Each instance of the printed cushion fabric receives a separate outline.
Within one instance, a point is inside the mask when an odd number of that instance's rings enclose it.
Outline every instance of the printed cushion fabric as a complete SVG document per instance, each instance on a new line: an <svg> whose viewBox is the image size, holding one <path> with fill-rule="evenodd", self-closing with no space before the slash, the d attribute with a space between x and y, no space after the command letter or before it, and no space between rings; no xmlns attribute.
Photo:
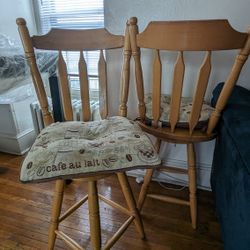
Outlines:
<svg viewBox="0 0 250 250"><path fill-rule="evenodd" d="M191 113L192 105L192 98L188 97L182 97L181 102L180 108L179 119L177 125L177 127L188 127L189 117ZM169 126L169 119L170 107L171 97L170 95L162 94L161 97L161 114L160 121L162 122L162 126ZM214 110L214 108L209 105L205 103L203 103L199 121L196 127L199 128L206 124L211 114ZM152 113L152 94L147 94L145 97L146 112L146 116L148 120L153 120Z"/></svg>
<svg viewBox="0 0 250 250"><path fill-rule="evenodd" d="M154 149L150 140L141 130L137 124L123 117L112 117L105 120L89 122L75 122L77 121L68 122L54 123L42 130L40 134L37 138L23 162L21 169L20 179L22 182L39 181L46 181L61 178L76 178L84 175L87 176L96 173L113 172L124 169L129 170L135 168L159 165L161 161Z"/></svg>

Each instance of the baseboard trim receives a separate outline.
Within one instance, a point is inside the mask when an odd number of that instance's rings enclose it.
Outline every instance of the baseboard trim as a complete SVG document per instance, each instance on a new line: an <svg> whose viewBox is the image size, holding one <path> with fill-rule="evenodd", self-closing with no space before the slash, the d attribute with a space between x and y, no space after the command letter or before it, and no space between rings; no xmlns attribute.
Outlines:
<svg viewBox="0 0 250 250"><path fill-rule="evenodd" d="M22 155L29 150L30 147L33 143L36 137L35 132L33 129L28 129L14 136L10 136L5 134L0 133L0 151L3 152L18 155Z"/></svg>
<svg viewBox="0 0 250 250"><path fill-rule="evenodd" d="M210 164L202 163L203 164L199 163L197 165L197 187L200 189L211 191L210 182L211 165ZM165 174L166 173L162 173L160 174L154 174L153 178L151 179L154 181L166 183L175 184L184 186L188 186L188 183L187 176L182 174L169 173ZM167 161L163 161L161 165L168 166L172 166L183 169L187 168L187 162L183 160L175 159L168 159ZM138 181L142 180L145 174L145 170L137 169L139 170L133 170L128 172L128 175L131 176L136 177Z"/></svg>

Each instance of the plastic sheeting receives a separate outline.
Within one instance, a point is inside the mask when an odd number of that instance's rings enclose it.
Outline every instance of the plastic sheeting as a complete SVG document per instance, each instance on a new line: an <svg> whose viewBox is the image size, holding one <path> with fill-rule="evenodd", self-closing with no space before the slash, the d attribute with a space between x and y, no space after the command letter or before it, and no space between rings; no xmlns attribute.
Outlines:
<svg viewBox="0 0 250 250"><path fill-rule="evenodd" d="M26 84L21 86L16 87L4 92L5 93L0 94L0 104L8 104L24 100L28 98L34 96L32 97L36 96L32 85L29 80L27 81L26 79Z"/></svg>
<svg viewBox="0 0 250 250"><path fill-rule="evenodd" d="M24 54L23 49L20 44L3 34L0 34L0 93L2 93L16 87L27 84L26 78L31 82L29 68ZM39 68L41 72L46 72L50 74L54 73L56 68L57 58L57 53L46 52L36 51L37 63Z"/></svg>

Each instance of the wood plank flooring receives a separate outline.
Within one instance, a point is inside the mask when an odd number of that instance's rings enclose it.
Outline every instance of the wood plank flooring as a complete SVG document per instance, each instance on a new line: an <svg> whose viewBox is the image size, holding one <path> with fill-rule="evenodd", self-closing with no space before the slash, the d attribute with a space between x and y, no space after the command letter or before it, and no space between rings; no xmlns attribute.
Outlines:
<svg viewBox="0 0 250 250"><path fill-rule="evenodd" d="M213 201L211 192L203 191L198 191L198 230L193 230L191 226L188 207L165 203L158 201L148 199L145 204L142 213L147 240L141 240L136 232L133 223L112 249L123 250L129 249L132 250L187 250L191 249L198 250L215 250L223 249L223 245L221 240L219 224L215 215ZM47 249L47 233L50 217L50 207L54 186L54 182L39 184L23 184L19 182L19 170L22 157L0 153L0 250L6 250ZM68 234L73 238L81 245L91 249L90 245L87 203L70 216L62 225L61 230ZM102 238L104 243L119 227L121 221L125 221L126 217L102 202L100 202L101 219L102 227ZM124 199L117 182L116 177L113 176L99 182L99 192L108 197L124 205ZM80 180L76 180L66 188L63 210L70 206L73 202L78 201L86 192L86 184ZM137 199L140 185L136 183L134 178L130 177L129 179ZM161 193L174 193L170 190L162 189L158 183L153 183L152 188L155 191ZM62 240L58 239L56 242L56 250L69 249ZM188 194L187 188L181 191L174 191L177 196L183 197Z"/></svg>

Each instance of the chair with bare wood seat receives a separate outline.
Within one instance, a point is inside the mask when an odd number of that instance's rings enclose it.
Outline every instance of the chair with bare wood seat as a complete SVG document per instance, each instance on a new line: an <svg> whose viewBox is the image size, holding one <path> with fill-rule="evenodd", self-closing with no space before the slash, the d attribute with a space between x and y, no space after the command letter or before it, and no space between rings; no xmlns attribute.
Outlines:
<svg viewBox="0 0 250 250"><path fill-rule="evenodd" d="M159 164L160 160L151 143L141 130L139 126L126 118L126 103L128 90L129 70L129 64L131 53L127 36L110 34L106 29L80 30L52 29L48 34L39 36L30 36L24 19L18 18L17 23L20 35L35 87L46 127L42 131L31 148L22 165L20 177L22 182L36 182L56 180L49 235L48 249L54 249L55 241L57 236L64 240L72 249L85 249L59 229L59 224L83 204L88 201L90 229L90 238L92 249L110 249L126 230L133 221L140 236L144 239L144 231L140 215L135 202L125 171L132 168L145 167ZM36 49L50 51L58 51L58 64L57 64L59 83L65 122L53 123L53 118L49 110L47 96L35 56ZM121 80L122 104L119 109L119 116L109 117L107 97L108 87L107 69L109 65L105 58L105 51L123 48L123 64L121 72ZM64 57L64 51L79 51L79 61L78 65L80 84L80 92L82 103L83 121L73 121L73 115L70 90L68 79L67 67ZM85 61L85 51L100 50L98 66L100 102L100 114L102 119L95 121L91 121L88 72L88 67ZM104 245L101 240L101 228L98 198L127 215L127 219L113 236ZM61 215L65 179L83 178L88 184L88 194ZM128 208L114 202L99 194L97 190L97 181L112 174L117 175Z"/></svg>
<svg viewBox="0 0 250 250"><path fill-rule="evenodd" d="M138 208L141 209L146 197L155 198L164 201L190 206L192 225L194 230L197 226L196 168L194 143L209 141L216 137L216 132L215 128L221 113L224 108L233 88L237 81L242 68L249 55L250 45L250 38L249 33L242 33L234 30L226 20L160 21L150 22L146 28L142 33L138 33L137 19L132 17L129 21L129 31L132 53L135 64L136 86L138 98L139 120L139 124L144 131L156 137L156 147L158 151L160 150L161 142L187 144L187 170L162 166L156 170L163 171L175 171L180 174L188 174L189 200L185 200L149 193L149 184L155 169L148 169L146 173L139 197L138 204ZM240 49L239 53L232 59L233 66L225 81L225 83L215 108L210 107L204 100L209 80L212 64L211 56L213 51L229 50ZM184 77L187 68L186 55L190 55L192 51L193 55L198 52L206 54L201 65L197 70L197 80L187 82L191 77ZM163 94L166 85L170 85L164 76L163 72L167 72L165 64L163 69L164 58L167 65L172 60L167 56L172 56L174 52L178 52L177 58L174 64L172 82L170 89L170 95ZM145 55L147 50L152 50L154 53L154 58L152 64L152 74L143 69L145 64L141 63L141 56ZM150 84L146 83L145 78L145 71L147 75L151 74L151 82L152 94L148 95L144 95L145 90ZM186 84L191 87L194 82L194 95L190 97L183 94ZM217 66L213 71L219 70Z"/></svg>

